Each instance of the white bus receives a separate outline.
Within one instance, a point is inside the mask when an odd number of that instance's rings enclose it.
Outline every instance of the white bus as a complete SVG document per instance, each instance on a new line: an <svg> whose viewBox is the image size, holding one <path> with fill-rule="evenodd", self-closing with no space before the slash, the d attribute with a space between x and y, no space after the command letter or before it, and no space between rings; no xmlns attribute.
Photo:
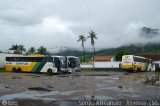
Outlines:
<svg viewBox="0 0 160 106"><path fill-rule="evenodd" d="M128 71L134 71L132 72L143 71L151 71L152 69L152 63L151 59L146 58L144 57L132 55L125 55L123 56L122 57L122 61L121 68Z"/></svg>
<svg viewBox="0 0 160 106"><path fill-rule="evenodd" d="M55 64L55 67L57 67L58 73L68 73L67 64L67 58L63 56L50 56L53 57L53 60Z"/></svg>
<svg viewBox="0 0 160 106"><path fill-rule="evenodd" d="M6 57L5 68L6 71L19 72L33 72L37 73L44 72L50 74L55 73L55 75L58 71L56 66L55 68L55 64L53 60L53 57L45 56L37 56L39 57L35 56L18 56L16 57Z"/></svg>
<svg viewBox="0 0 160 106"><path fill-rule="evenodd" d="M67 56L68 68L68 69L70 73L78 71L82 70L81 69L80 65L80 61L79 57L73 56Z"/></svg>

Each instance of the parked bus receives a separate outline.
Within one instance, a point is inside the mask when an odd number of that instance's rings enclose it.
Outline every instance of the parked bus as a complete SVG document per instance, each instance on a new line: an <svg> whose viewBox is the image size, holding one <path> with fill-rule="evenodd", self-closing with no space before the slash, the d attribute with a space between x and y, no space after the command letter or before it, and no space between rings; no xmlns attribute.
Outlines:
<svg viewBox="0 0 160 106"><path fill-rule="evenodd" d="M71 73L75 71L80 71L81 70L80 65L80 61L79 57L71 56L67 56L68 66L69 72Z"/></svg>
<svg viewBox="0 0 160 106"><path fill-rule="evenodd" d="M4 69L6 57L12 56L13 57L20 56L24 56L20 54L14 54L4 53L0 53L0 69Z"/></svg>
<svg viewBox="0 0 160 106"><path fill-rule="evenodd" d="M122 61L121 68L128 71L134 71L132 72L143 71L151 71L152 69L152 63L151 59L146 58L144 57L132 55L125 55L123 56L122 57Z"/></svg>
<svg viewBox="0 0 160 106"><path fill-rule="evenodd" d="M39 57L33 56L19 56L15 57L6 57L5 68L6 71L21 72L47 72L49 74L56 73L58 72L56 66L55 68L55 64L53 60L53 57L43 56L37 56Z"/></svg>
<svg viewBox="0 0 160 106"><path fill-rule="evenodd" d="M66 57L62 56L52 56L53 58L54 64L55 62L55 67L57 67L58 74L59 73L67 73L68 72L67 65L67 61Z"/></svg>

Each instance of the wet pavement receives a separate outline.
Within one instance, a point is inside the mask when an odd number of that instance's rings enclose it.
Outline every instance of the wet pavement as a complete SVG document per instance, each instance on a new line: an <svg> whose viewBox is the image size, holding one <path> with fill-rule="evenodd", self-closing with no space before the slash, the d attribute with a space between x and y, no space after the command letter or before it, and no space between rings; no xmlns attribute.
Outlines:
<svg viewBox="0 0 160 106"><path fill-rule="evenodd" d="M62 101L60 100L66 101L67 99L68 103L65 102L65 106L67 106L67 103L69 104L70 106L70 100L73 102L72 100L91 100L93 96L95 100L150 100L154 99L155 100L159 100L160 96L160 82L159 80L160 74L155 72L147 72L135 73L117 72L113 72L105 74L101 75L103 74L82 75L78 73L74 74L56 75L51 76L47 76L46 74L24 73L12 73L6 72L8 73L0 73L0 100L39 100L46 101L50 102L54 100L54 105L60 106L59 105L59 104L63 105L63 102L59 103L58 101Z"/></svg>

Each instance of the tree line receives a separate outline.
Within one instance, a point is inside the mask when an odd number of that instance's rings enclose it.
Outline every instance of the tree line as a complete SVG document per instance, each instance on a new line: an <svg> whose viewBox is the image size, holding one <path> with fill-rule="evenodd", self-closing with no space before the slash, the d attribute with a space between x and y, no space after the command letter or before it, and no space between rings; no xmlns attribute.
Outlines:
<svg viewBox="0 0 160 106"><path fill-rule="evenodd" d="M27 51L26 48L25 49L24 45L19 45L15 44L17 45L12 45L9 49L9 50L13 50L14 54L23 54L24 51L26 55L27 54L34 54L38 53L36 54L48 55L49 53L46 48L47 47L41 46L37 49L34 47L30 47Z"/></svg>

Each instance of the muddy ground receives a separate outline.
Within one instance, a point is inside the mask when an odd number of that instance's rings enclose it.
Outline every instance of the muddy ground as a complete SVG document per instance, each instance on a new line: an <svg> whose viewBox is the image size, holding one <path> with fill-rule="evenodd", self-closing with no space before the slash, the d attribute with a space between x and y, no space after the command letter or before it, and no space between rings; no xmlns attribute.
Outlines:
<svg viewBox="0 0 160 106"><path fill-rule="evenodd" d="M24 100L17 103L22 105L26 104L30 105L35 104L43 105L40 101L36 102L36 100L42 100L43 104L47 101L57 101L54 105L56 104L57 106L61 105L68 106L66 105L71 105L70 102L64 103L62 102L64 101L73 100L72 105L75 105L73 101L80 100L89 100L93 99L98 100L154 100L159 100L160 98L160 88L159 73L151 72L128 73L124 72L109 72L105 74L82 74L78 73L68 74L57 75L49 76L45 74L25 73L21 73L3 72L5 73L0 73L0 100ZM33 101L31 102L28 101Z"/></svg>

